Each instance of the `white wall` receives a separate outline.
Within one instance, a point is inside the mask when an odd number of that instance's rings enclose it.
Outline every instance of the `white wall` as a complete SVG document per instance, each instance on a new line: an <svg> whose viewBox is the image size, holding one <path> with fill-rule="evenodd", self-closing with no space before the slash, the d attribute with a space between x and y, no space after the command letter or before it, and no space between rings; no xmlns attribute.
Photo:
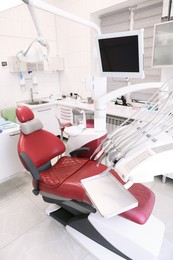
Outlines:
<svg viewBox="0 0 173 260"><path fill-rule="evenodd" d="M83 26L70 21L68 21L62 18L56 18L57 23L58 39L58 49L60 54L64 56L65 64L65 69L61 76L60 81L63 94L68 94L71 92L76 92L80 94L84 98L91 95L91 91L87 91L85 87L85 80L86 76L93 76L93 64L90 63L93 61L94 54L93 51L93 31ZM98 16L102 14L108 13L119 8L123 8L127 6L127 4L132 6L137 3L141 3L143 6L148 0L106 0L62 0L64 1L58 0L56 2L57 6L67 11L84 18L88 20L93 20L99 22ZM169 78L172 74L172 69L167 70L162 70L162 75L161 80L164 81Z"/></svg>
<svg viewBox="0 0 173 260"><path fill-rule="evenodd" d="M58 50L60 54L64 57L65 66L65 70L62 72L60 80L62 92L67 95L71 92L78 93L84 98L91 95L91 91L88 91L85 86L85 78L88 76L93 76L92 68L91 63L91 51L94 51L91 48L91 33L92 29L90 29L84 26L71 21L66 20L63 18L56 17L57 24L58 40ZM98 12L112 8L119 3L127 2L124 0L79 0L57 0L57 7L81 17L88 20L92 18L93 13Z"/></svg>
<svg viewBox="0 0 173 260"><path fill-rule="evenodd" d="M28 99L30 98L29 91L31 81L28 81L26 89L21 89L19 82L19 73L10 73L8 67L2 69L1 62L6 61L9 56L15 56L18 51L27 47L29 44L37 35L34 25L28 10L27 5L23 4L22 5L8 10L0 13L0 109L7 106L14 106L17 101ZM59 93L59 72L34 72L38 79L38 84L37 91L39 93L34 96L36 97L43 97L47 96L51 94L55 94ZM57 55L56 29L55 16L42 11L36 10L37 15L38 14L40 26L43 33L49 42L51 51L49 55L53 56ZM54 4L55 0L48 0L49 3ZM25 76L29 76L26 73Z"/></svg>
<svg viewBox="0 0 173 260"><path fill-rule="evenodd" d="M44 35L49 41L51 51L50 55L53 56L57 54L64 57L65 67L64 71L58 72L41 72L37 73L38 80L37 95L34 97L43 97L52 94L57 94L60 90L64 94L69 94L71 92L80 94L84 98L91 95L91 91L86 89L85 80L87 76L93 76L93 67L91 63L94 54L91 42L93 39L93 31L88 28L71 21L37 10L36 9L39 19L39 23ZM19 80L19 75L16 73L9 73L8 68L1 68L1 61L6 61L8 56L13 56L20 50L27 46L36 35L36 31L26 5L24 5L5 11L0 14L0 81L0 109L6 106L15 105L16 101L27 99L29 99L29 86L24 90L20 87ZM114 10L119 6L123 7L128 3L132 4L138 1L143 2L148 0L135 0L80 0L43 0L47 2L85 19L97 21L97 17L101 14Z"/></svg>

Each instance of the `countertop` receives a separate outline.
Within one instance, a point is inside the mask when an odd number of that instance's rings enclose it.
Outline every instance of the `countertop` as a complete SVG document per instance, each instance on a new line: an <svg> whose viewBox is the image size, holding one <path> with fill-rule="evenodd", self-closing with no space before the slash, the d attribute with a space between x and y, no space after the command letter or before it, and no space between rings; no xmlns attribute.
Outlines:
<svg viewBox="0 0 173 260"><path fill-rule="evenodd" d="M10 134L13 133L14 135L19 133L20 127L20 125L19 124L4 120L3 118L0 118L0 126L3 131L0 133L0 135L6 134Z"/></svg>
<svg viewBox="0 0 173 260"><path fill-rule="evenodd" d="M17 103L18 106L23 105L25 105L29 107L30 108L35 109L44 108L50 106L59 105L68 107L72 108L76 108L94 112L94 104L88 104L87 101L83 100L79 100L68 97L67 98L60 100L52 100L48 98L43 98L40 100L44 100L49 102L47 103L36 105L30 105L26 103L28 101L22 101ZM109 102L107 105L106 114L119 117L136 119L137 117L135 113L141 108L137 107L132 107L117 105L114 104L114 102Z"/></svg>
<svg viewBox="0 0 173 260"><path fill-rule="evenodd" d="M130 117L134 119L136 118L135 113L140 109L137 107L132 107L117 105L114 104L114 102L109 102L107 105L106 114L121 117L128 118ZM73 99L71 98L66 98L62 100L60 100L59 99L58 104L64 106L72 108L77 108L92 111L94 112L94 104L88 104L87 102Z"/></svg>
<svg viewBox="0 0 173 260"><path fill-rule="evenodd" d="M32 109L41 108L47 107L49 106L53 106L58 104L58 101L56 100L51 100L47 98L42 99L44 98L40 99L35 99L35 101L43 100L45 101L49 101L46 103L34 105L28 104L29 101L28 100L24 101L21 101L17 102L17 106L27 106Z"/></svg>

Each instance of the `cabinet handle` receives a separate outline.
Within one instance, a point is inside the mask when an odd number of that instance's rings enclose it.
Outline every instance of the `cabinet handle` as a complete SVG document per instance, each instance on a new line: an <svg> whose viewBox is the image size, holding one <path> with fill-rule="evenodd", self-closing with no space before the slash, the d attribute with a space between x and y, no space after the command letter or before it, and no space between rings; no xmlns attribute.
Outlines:
<svg viewBox="0 0 173 260"><path fill-rule="evenodd" d="M8 135L10 136L13 137L11 136L16 136L20 134L19 132L17 133L12 134Z"/></svg>
<svg viewBox="0 0 173 260"><path fill-rule="evenodd" d="M36 112L42 112L47 111L52 109L53 108L48 108L46 109L39 110Z"/></svg>
<svg viewBox="0 0 173 260"><path fill-rule="evenodd" d="M71 112L71 110L67 108L60 108L61 111L66 111Z"/></svg>

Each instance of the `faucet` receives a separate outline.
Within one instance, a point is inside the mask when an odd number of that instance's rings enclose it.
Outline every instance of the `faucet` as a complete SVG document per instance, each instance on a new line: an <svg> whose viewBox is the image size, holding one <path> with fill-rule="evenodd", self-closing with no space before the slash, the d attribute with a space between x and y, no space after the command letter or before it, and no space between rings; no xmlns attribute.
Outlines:
<svg viewBox="0 0 173 260"><path fill-rule="evenodd" d="M30 93L31 101L34 102L34 93L37 94L39 93L35 91L34 92L32 86L30 89Z"/></svg>

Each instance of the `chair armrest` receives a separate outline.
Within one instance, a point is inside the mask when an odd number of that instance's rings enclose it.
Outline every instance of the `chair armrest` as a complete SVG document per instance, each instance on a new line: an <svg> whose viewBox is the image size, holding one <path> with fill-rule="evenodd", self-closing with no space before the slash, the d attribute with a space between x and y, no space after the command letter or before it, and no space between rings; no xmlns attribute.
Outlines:
<svg viewBox="0 0 173 260"><path fill-rule="evenodd" d="M40 180L40 175L38 170L35 166L33 162L27 154L28 153L22 152L19 154L26 168L31 174L33 178L33 184L34 188L33 193L36 195L40 194L39 193L38 184L39 178Z"/></svg>
<svg viewBox="0 0 173 260"><path fill-rule="evenodd" d="M90 147L82 147L77 149L76 149L71 152L70 151L70 156L73 157L78 157L78 156L80 152L90 151Z"/></svg>

